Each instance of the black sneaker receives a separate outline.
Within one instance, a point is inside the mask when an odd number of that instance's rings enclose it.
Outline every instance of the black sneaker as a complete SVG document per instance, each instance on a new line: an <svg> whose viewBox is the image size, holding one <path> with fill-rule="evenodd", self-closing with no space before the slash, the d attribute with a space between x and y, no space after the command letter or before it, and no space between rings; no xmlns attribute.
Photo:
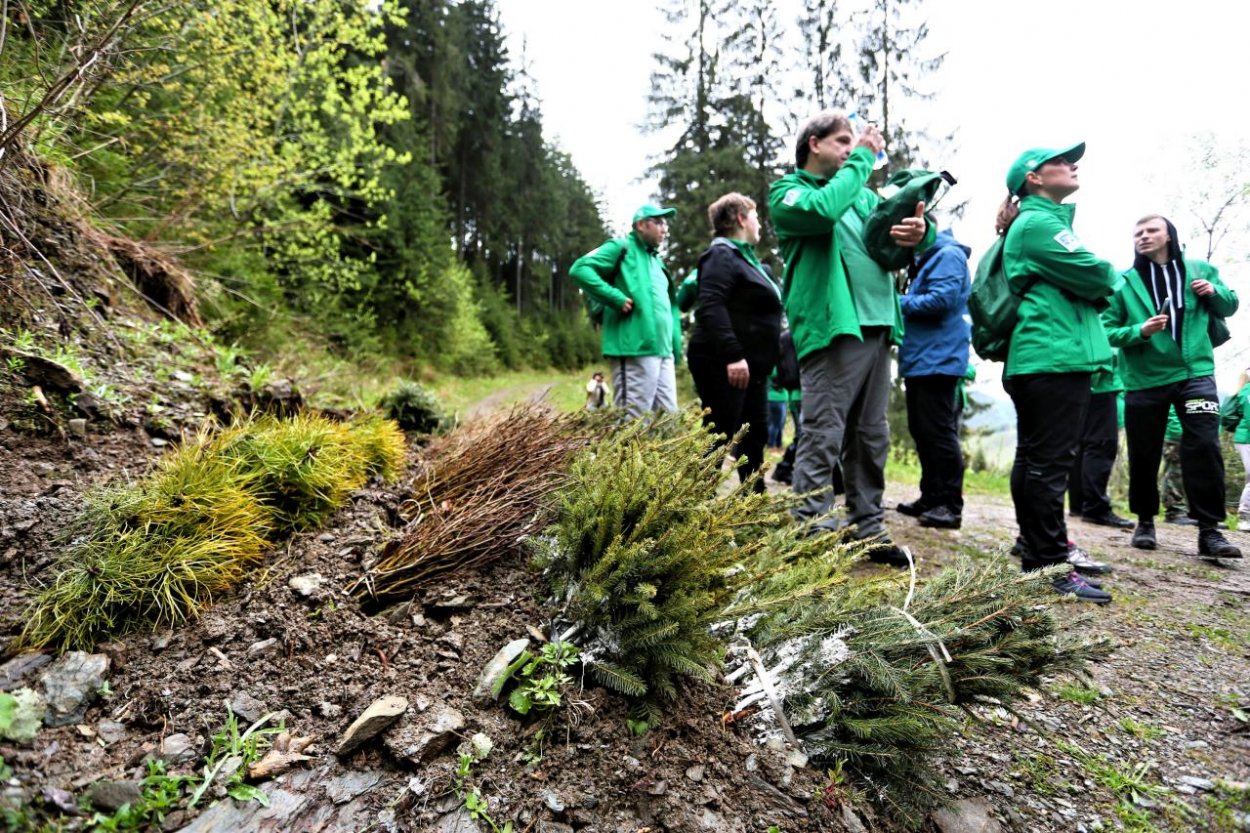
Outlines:
<svg viewBox="0 0 1250 833"><path fill-rule="evenodd" d="M1157 549L1157 541L1153 519L1139 519L1131 541L1132 546L1139 549L1152 550Z"/></svg>
<svg viewBox="0 0 1250 833"><path fill-rule="evenodd" d="M959 529L961 525L961 516L945 506L938 506L924 512L918 517L919 525L923 527L949 529Z"/></svg>
<svg viewBox="0 0 1250 833"><path fill-rule="evenodd" d="M1113 572L1113 568L1109 565L1095 560L1090 556L1088 552L1069 541L1067 562L1074 570L1086 575L1101 575Z"/></svg>
<svg viewBox="0 0 1250 833"><path fill-rule="evenodd" d="M909 565L909 559L902 549L891 540L885 533L867 540L871 547L868 553L869 559L875 563L883 564L893 567L906 569Z"/></svg>
<svg viewBox="0 0 1250 833"><path fill-rule="evenodd" d="M1097 604L1108 604L1113 600L1110 594L1092 585L1074 569L1065 575L1058 576L1053 580L1052 585L1056 591L1062 595L1073 595L1077 600L1091 602Z"/></svg>
<svg viewBox="0 0 1250 833"><path fill-rule="evenodd" d="M1170 513L1164 516L1167 523L1185 526L1199 526L1198 521L1194 519L1185 513Z"/></svg>
<svg viewBox="0 0 1250 833"><path fill-rule="evenodd" d="M771 477L776 482L788 485L792 483L792 478L793 466L783 461L779 463L774 468Z"/></svg>
<svg viewBox="0 0 1250 833"><path fill-rule="evenodd" d="M902 502L897 504L895 508L899 512L910 517L918 517L933 508L929 504L921 498L911 502Z"/></svg>
<svg viewBox="0 0 1250 833"><path fill-rule="evenodd" d="M1228 541L1220 531L1212 528L1200 529L1198 540L1198 553L1199 557L1222 559L1234 559L1243 557L1240 549Z"/></svg>
<svg viewBox="0 0 1250 833"><path fill-rule="evenodd" d="M1129 529L1135 526L1132 520L1116 515L1113 511L1109 510L1105 512L1094 515L1083 515L1082 520L1088 523L1109 527Z"/></svg>

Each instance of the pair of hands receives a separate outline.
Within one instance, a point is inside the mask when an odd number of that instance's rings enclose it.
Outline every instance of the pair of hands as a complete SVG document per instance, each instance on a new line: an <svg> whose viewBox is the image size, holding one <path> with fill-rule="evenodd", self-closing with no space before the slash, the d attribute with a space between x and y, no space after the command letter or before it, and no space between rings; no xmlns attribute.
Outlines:
<svg viewBox="0 0 1250 833"><path fill-rule="evenodd" d="M1143 339L1148 338L1168 328L1170 318L1169 314L1158 314L1147 319L1141 326L1140 331ZM1198 297L1209 297L1215 293L1215 286L1207 280L1195 280L1190 285Z"/></svg>

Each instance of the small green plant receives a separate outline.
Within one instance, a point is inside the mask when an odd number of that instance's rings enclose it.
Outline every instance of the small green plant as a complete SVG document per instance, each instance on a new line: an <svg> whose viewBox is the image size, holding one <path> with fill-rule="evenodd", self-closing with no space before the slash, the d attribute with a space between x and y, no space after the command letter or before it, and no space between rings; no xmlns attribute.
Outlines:
<svg viewBox="0 0 1250 833"><path fill-rule="evenodd" d="M562 703L562 692L574 681L565 669L578 662L579 655L576 647L570 643L557 641L545 644L537 655L525 651L513 666L518 684L509 697L509 705L520 714L527 715L533 710L543 712L558 708Z"/></svg>
<svg viewBox="0 0 1250 833"><path fill-rule="evenodd" d="M1100 692L1083 684L1065 683L1057 688L1054 693L1058 698L1082 705L1094 705L1101 697Z"/></svg>
<svg viewBox="0 0 1250 833"><path fill-rule="evenodd" d="M1155 739L1163 734L1163 730L1157 727L1135 721L1132 717L1123 717L1118 722L1120 729L1138 739L1147 741Z"/></svg>
<svg viewBox="0 0 1250 833"><path fill-rule="evenodd" d="M248 375L247 381L249 390L254 393L260 392L273 377L275 373L274 368L267 364L263 363L253 368Z"/></svg>
<svg viewBox="0 0 1250 833"><path fill-rule="evenodd" d="M224 784L227 795L240 801L254 800L267 807L270 799L259 788L245 783L244 777L248 767L257 762L271 745L270 738L286 730L283 725L271 727L265 726L277 713L266 714L241 733L236 716L227 704L227 717L225 723L211 738L211 749L203 768L203 779L189 800L188 807L193 809L229 762L233 767Z"/></svg>
<svg viewBox="0 0 1250 833"><path fill-rule="evenodd" d="M513 833L513 823L508 821L501 828L488 813L488 803L477 788L469 784L473 765L487 758L493 749L493 743L488 736L482 733L476 733L465 743L461 744L458 750L457 768L453 776L453 789L473 819L483 821L488 824L494 833Z"/></svg>
<svg viewBox="0 0 1250 833"><path fill-rule="evenodd" d="M379 404L384 415L399 424L403 429L424 434L433 434L441 432L450 426L450 422L436 396L418 383L402 379L393 390L383 396Z"/></svg>
<svg viewBox="0 0 1250 833"><path fill-rule="evenodd" d="M1042 795L1055 795L1065 783L1061 775L1061 771L1056 761L1050 756L1037 752L1022 754L1015 760L1019 767L1017 772L1030 786L1033 790Z"/></svg>
<svg viewBox="0 0 1250 833"><path fill-rule="evenodd" d="M21 373L25 368L25 360L20 356L16 355L12 355L6 358L7 369L12 373L17 374Z"/></svg>

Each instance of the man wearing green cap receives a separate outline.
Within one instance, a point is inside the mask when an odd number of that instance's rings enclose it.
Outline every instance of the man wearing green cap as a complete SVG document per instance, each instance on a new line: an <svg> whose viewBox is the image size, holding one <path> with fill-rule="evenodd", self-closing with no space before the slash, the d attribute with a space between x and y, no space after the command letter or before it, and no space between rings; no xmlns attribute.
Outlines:
<svg viewBox="0 0 1250 833"><path fill-rule="evenodd" d="M1084 578L1078 571L1107 572L1109 568L1096 562L1072 563L1072 557L1089 559L1079 548L1069 548L1063 500L1091 396L1092 374L1112 369L1112 354L1099 314L1119 279L1117 268L1086 250L1072 229L1073 206L1062 202L1079 189L1076 161L1084 154L1084 142L1065 148L1034 148L1020 155L1007 172L1008 199L999 211L998 228L1004 233L1003 264L1011 291L1021 298L1004 371L1004 383L1017 411L1017 449L1010 482L1022 541L1022 560L1025 571L1067 563L1070 571L1053 579L1056 592L1099 604L1110 603L1111 596Z"/></svg>
<svg viewBox="0 0 1250 833"><path fill-rule="evenodd" d="M603 308L602 348L611 368L614 405L635 417L652 411L677 411L674 356L676 340L679 336L672 307L670 278L657 253L667 234L667 221L677 211L647 203L634 213L631 232L626 237L609 240L571 265L569 275L594 302Z"/></svg>
<svg viewBox="0 0 1250 833"><path fill-rule="evenodd" d="M890 346L901 342L902 322L897 293L883 254L865 232L881 200L866 186L876 155L885 146L879 131L870 125L857 138L845 114L824 111L810 119L801 129L796 146L796 169L770 186L770 211L786 267L784 303L799 360L802 392L802 429L793 472L793 490L809 495L794 512L800 520L826 515L833 508L829 486L841 462L847 501L846 525L853 525L855 537L877 544L869 553L875 561L905 567L909 561L887 536L883 522L884 467L889 453L889 430L886 415L891 384ZM913 248L934 235L923 215L923 203L917 203L910 213L887 226L885 239L897 246ZM820 526L834 530L840 522L830 517Z"/></svg>

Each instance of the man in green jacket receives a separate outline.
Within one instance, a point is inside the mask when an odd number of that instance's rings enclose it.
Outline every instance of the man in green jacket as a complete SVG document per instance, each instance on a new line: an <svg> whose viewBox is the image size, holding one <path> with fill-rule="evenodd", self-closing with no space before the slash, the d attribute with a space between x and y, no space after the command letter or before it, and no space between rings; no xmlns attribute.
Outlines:
<svg viewBox="0 0 1250 833"><path fill-rule="evenodd" d="M657 253L667 234L667 220L677 212L647 203L635 212L629 236L608 241L573 263L568 274L603 312L602 351L612 370L613 405L636 417L651 411L677 411L674 353L680 351L679 319L673 307L671 280Z"/></svg>
<svg viewBox="0 0 1250 833"><path fill-rule="evenodd" d="M1223 284L1216 269L1205 261L1184 258L1174 226L1160 215L1149 215L1138 222L1134 234L1136 257L1103 316L1110 342L1121 349L1122 377L1126 387L1125 422L1129 461L1129 504L1139 520L1131 544L1144 550L1157 548L1154 519L1159 509L1158 472L1169 408L1174 406L1182 426L1181 452L1182 476L1190 517L1198 522L1198 556L1213 558L1241 558L1241 553L1217 528L1224 518L1224 466L1218 438L1220 407L1214 374L1214 354L1209 329L1213 316L1228 317L1238 309L1237 295Z"/></svg>
<svg viewBox="0 0 1250 833"><path fill-rule="evenodd" d="M840 460L848 500L846 524L855 526L854 537L877 543L870 556L883 563L906 567L907 558L884 532L882 501L889 437L886 414L891 383L890 346L901 342L902 322L894 281L865 242L864 227L881 200L865 186L884 139L871 125L856 137L845 114L824 111L810 119L801 129L796 146L796 169L770 186L770 211L786 267L784 303L800 364L802 426L793 475L793 490L810 495L794 512L800 520L822 516L832 510L831 482ZM890 237L900 246L913 247L934 237L918 204L916 214L891 227ZM835 529L839 522L832 518L821 522L822 528Z"/></svg>

